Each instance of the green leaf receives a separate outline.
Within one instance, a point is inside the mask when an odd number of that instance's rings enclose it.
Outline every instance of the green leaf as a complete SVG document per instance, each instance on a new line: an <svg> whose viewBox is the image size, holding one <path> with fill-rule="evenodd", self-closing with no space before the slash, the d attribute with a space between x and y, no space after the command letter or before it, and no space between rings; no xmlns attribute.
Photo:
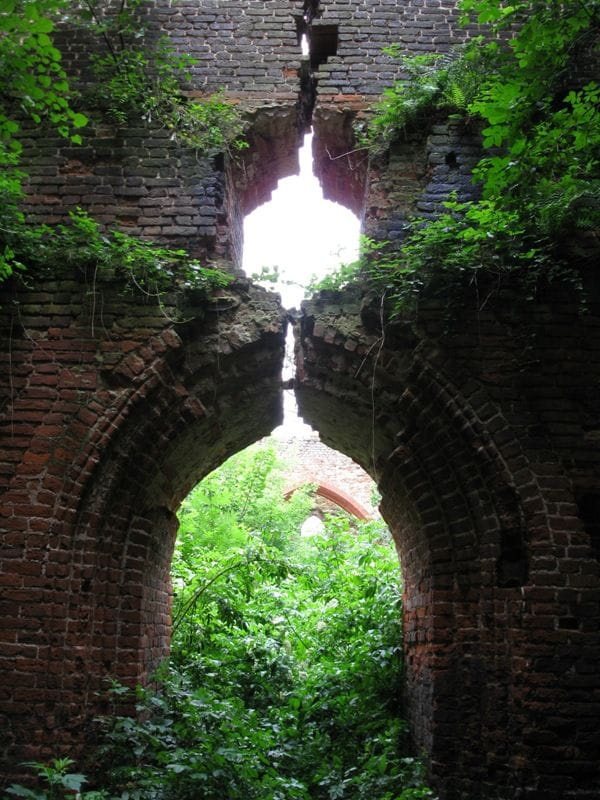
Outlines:
<svg viewBox="0 0 600 800"><path fill-rule="evenodd" d="M29 798L32 800L46 800L45 795L35 792L21 785L14 784L4 790L9 794L19 797Z"/></svg>
<svg viewBox="0 0 600 800"><path fill-rule="evenodd" d="M86 779L85 775L81 774L73 773L69 773L61 777L61 782L65 788L75 791L79 791L83 784L86 783Z"/></svg>
<svg viewBox="0 0 600 800"><path fill-rule="evenodd" d="M182 764L175 763L171 763L166 765L167 768L177 774L185 772L189 768Z"/></svg>
<svg viewBox="0 0 600 800"><path fill-rule="evenodd" d="M44 18L39 18L30 25L29 30L30 33L45 34L50 32L54 29L54 25L50 19Z"/></svg>
<svg viewBox="0 0 600 800"><path fill-rule="evenodd" d="M88 123L88 117L81 113L75 113L71 118L72 124L77 128L85 127Z"/></svg>

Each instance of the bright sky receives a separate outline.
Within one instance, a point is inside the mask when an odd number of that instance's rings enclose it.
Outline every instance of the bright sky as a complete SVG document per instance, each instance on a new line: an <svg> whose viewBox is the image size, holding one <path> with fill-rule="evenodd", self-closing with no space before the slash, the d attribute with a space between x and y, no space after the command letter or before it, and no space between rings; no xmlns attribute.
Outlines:
<svg viewBox="0 0 600 800"><path fill-rule="evenodd" d="M244 248L243 267L246 274L259 273L263 267L278 267L282 281L292 281L300 285L276 284L273 288L282 295L283 305L288 308L299 306L304 294L303 288L314 275L321 277L341 263L353 262L358 257L359 219L349 210L338 204L324 199L319 182L312 172L312 133L305 137L304 145L300 150L300 175L280 180L271 201L261 206L246 217L244 224Z"/></svg>
<svg viewBox="0 0 600 800"><path fill-rule="evenodd" d="M260 272L263 267L278 267L282 283L265 285L281 294L283 305L288 308L299 307L304 294L304 287L314 276L321 277L341 263L355 261L358 255L360 225L358 218L350 211L340 205L324 199L319 182L312 172L312 134L308 134L299 153L301 174L280 180L271 200L247 216L244 223L244 247L243 268L247 275ZM295 436L307 438L313 431L298 418L293 391L285 391L284 396L284 424L272 433L279 438ZM286 347L287 359L283 378L292 376L290 357L293 353L293 336L289 329Z"/></svg>

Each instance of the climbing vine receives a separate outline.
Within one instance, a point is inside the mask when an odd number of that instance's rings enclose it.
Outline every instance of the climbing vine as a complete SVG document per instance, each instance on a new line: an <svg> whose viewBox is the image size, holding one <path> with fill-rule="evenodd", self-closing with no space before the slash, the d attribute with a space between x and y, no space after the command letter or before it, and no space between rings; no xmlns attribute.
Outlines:
<svg viewBox="0 0 600 800"><path fill-rule="evenodd" d="M47 118L56 128L60 135L69 138L75 143L81 143L81 136L76 131L87 123L87 117L71 108L71 91L67 76L61 64L61 53L55 46L51 35L56 27L53 18L62 5L62 0L0 0L0 158L6 158L7 154L20 152L21 146L19 139L20 126L19 117L25 114L38 123Z"/></svg>
<svg viewBox="0 0 600 800"><path fill-rule="evenodd" d="M362 141L373 151L382 149L432 110L482 127L484 153L473 174L481 190L480 199L463 202L451 197L445 204L446 211L433 221L418 217L409 222L400 254L388 248L363 262L368 275L378 285L391 286L396 310L427 287L445 293L453 286L463 286L482 272L500 279L510 272L524 281L531 294L546 279L558 276L578 286L580 276L562 260L562 243L582 232L597 236L600 220L600 85L585 74L597 57L600 28L600 3L572 0L541 3L536 0L508 4L494 0L461 0L462 24L475 21L489 26L488 36L473 39L459 51L439 59L418 56L407 61L408 77L387 91Z"/></svg>
<svg viewBox="0 0 600 800"><path fill-rule="evenodd" d="M17 269L33 268L37 274L48 273L55 275L66 269L91 267L97 278L122 278L129 290L140 292L158 299L162 293L170 290L191 288L209 290L227 285L233 277L217 269L204 267L184 250L164 247L119 231L104 232L98 222L80 209L69 214L69 222L52 226L25 226L18 231L14 252L20 255L13 258L13 266Z"/></svg>
<svg viewBox="0 0 600 800"><path fill-rule="evenodd" d="M130 283L154 294L174 282L203 288L224 283L225 275L203 268L183 251L159 247L116 231L103 234L99 225L79 210L71 214L68 224L35 227L28 224L19 208L26 174L19 166L23 116L38 124L49 125L75 145L79 145L89 117L77 109L90 107L121 126L136 117L149 124L167 129L174 140L207 154L240 149L246 146L241 115L218 93L191 103L182 92L194 62L190 56L177 54L164 37L152 37L143 21L143 7L149 5L148 0L125 0L116 7L105 0L88 0L76 5L63 0L0 0L0 281L27 268L57 268L70 263L72 253L79 265L96 258L96 267L104 271L115 268L118 260ZM93 80L78 93L72 89L54 38L57 20L86 30L95 45L91 61Z"/></svg>
<svg viewBox="0 0 600 800"><path fill-rule="evenodd" d="M81 143L80 129L87 125L87 117L72 108L72 93L67 76L61 62L61 54L54 44L52 36L55 26L53 19L62 4L61 0L0 0L0 281L13 273L15 252L5 239L6 235L23 226L24 220L17 207L22 195L22 182L25 176L18 167L21 150L21 122L23 117L28 117L38 124L46 120L61 135L76 144Z"/></svg>

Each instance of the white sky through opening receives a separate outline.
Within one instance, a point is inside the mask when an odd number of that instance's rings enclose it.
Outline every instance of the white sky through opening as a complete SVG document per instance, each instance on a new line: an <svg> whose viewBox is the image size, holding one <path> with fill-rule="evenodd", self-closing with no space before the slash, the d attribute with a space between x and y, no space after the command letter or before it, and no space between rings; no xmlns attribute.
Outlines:
<svg viewBox="0 0 600 800"><path fill-rule="evenodd" d="M305 292L304 288L314 277L321 278L342 263L350 263L358 258L360 224L358 218L349 210L338 204L324 199L320 184L312 170L312 134L307 134L299 152L300 174L280 180L272 195L271 201L257 208L244 219L244 233L243 269L248 276L260 273L263 267L269 269L278 268L279 283L265 285L280 294L285 308L299 307ZM298 418L293 391L284 391L284 424L272 432L278 439L305 438L313 431ZM284 380L293 376L293 337L290 327L286 344L286 362L284 368Z"/></svg>
<svg viewBox="0 0 600 800"><path fill-rule="evenodd" d="M245 218L243 268L247 275L259 273L263 267L278 267L282 281L273 288L281 294L283 305L288 308L299 306L304 294L303 286L309 283L312 276L322 277L340 264L354 261L358 256L360 222L351 211L336 203L324 199L320 184L312 171L312 134L307 134L299 152L300 174L280 180L272 195L271 201L257 208Z"/></svg>

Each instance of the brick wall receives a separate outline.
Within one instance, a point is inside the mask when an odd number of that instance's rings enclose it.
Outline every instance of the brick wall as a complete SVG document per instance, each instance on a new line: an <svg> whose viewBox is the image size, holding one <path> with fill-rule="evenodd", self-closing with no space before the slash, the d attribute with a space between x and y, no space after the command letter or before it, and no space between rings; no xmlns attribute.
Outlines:
<svg viewBox="0 0 600 800"><path fill-rule="evenodd" d="M313 436L297 436L291 439L277 438L277 447L285 464L285 491L287 492L309 483L338 492L341 501L350 500L364 512L364 517L378 517L376 485L360 465L337 450L332 449L322 443L315 432ZM347 510L351 508L349 503Z"/></svg>
<svg viewBox="0 0 600 800"><path fill-rule="evenodd" d="M80 205L105 224L118 226L131 233L185 247L202 258L219 259L238 269L241 262L243 216L268 199L279 178L298 171L296 151L304 128L314 120L316 165L326 195L365 215L365 230L373 234L372 213L380 217L381 169L368 178L366 156L341 156L354 146L352 123L357 114L363 114L385 87L402 74L399 63L381 51L386 44L401 43L407 53L442 52L465 36L456 27L453 0L410 0L401 3L379 0L351 3L344 0L317 3L280 0L246 3L235 0L173 3L157 0L146 13L150 32L163 32L175 48L196 58L187 92L194 98L221 89L246 114L250 148L228 165L220 158L205 158L172 142L168 131L141 126L139 122L117 128L90 111L96 121L84 130L84 146L70 147L61 139L30 126L25 142L25 163L30 174L29 195L24 207L32 221L57 222ZM100 44L80 32L67 29L57 38L68 70L79 77L84 89L89 77L87 58ZM428 167L436 163L436 153L446 150L447 140L438 140L429 141ZM310 56L301 57L300 38L306 32L313 51ZM422 198L429 206L441 192L435 187ZM447 184L437 165L432 174L434 183ZM418 173L416 185L423 189L425 173ZM456 188L458 173L449 182Z"/></svg>
<svg viewBox="0 0 600 800"><path fill-rule="evenodd" d="M404 614L408 709L418 743L431 754L433 772L443 798L527 798L531 800L596 797L600 788L597 755L600 711L598 513L600 491L599 416L595 389L600 383L600 305L592 303L592 313L582 314L566 290L528 304L509 292L492 294L487 307L478 314L475 296L464 298L460 320L445 320L442 304L420 304L417 325L410 318L389 325L380 353L376 317L361 294L324 293L305 305L300 325L299 411L329 445L342 449L377 477L383 498L382 513L396 537L405 581Z"/></svg>
<svg viewBox="0 0 600 800"><path fill-rule="evenodd" d="M284 342L284 317L273 295L240 283L209 303L173 296L160 307L112 282L74 274L72 279L37 281L35 288L4 288L0 302L0 328L5 346L0 357L0 428L3 445L0 458L2 550L0 554L0 776L14 776L22 760L54 757L63 745L74 755L85 743L91 721L101 709L97 693L107 675L128 682L141 681L168 651L170 617L168 572L176 528L175 509L192 486L227 457L267 433L282 420L280 376ZM177 312L189 321L178 325L170 320Z"/></svg>
<svg viewBox="0 0 600 800"><path fill-rule="evenodd" d="M326 440L364 465L381 483L385 517L396 534L405 576L407 705L419 746L426 747L443 800L591 800L598 796L597 755L599 704L598 580L600 471L598 460L599 316L581 317L566 293L525 307L509 294L491 300L479 315L466 304L461 329L450 329L436 305L421 308L417 325L398 323L386 331L385 347L367 352L377 341L376 314L357 298L324 297L307 309L301 326L304 354L299 374L301 407ZM115 286L79 276L7 288L0 302L2 406L3 547L0 577L0 713L4 775L25 758L45 758L62 743L84 743L90 718L98 711L94 692L104 675L140 679L167 649L169 595L166 577L178 501L200 476L276 424L280 413L281 313L262 292L239 285L224 302L186 310L182 326ZM241 220L296 165L295 146L312 112L318 171L327 194L361 213L365 230L398 240L410 211L434 212L449 191L472 192L467 176L479 150L475 133L437 122L372 164L353 152L352 123L398 71L379 46L399 39L409 52L443 51L459 36L452 24L454 3L444 0L293 2L276 1L179 3L157 0L150 10L152 27L167 31L173 43L197 56L193 93L221 88L248 114L250 147L237 163L201 158L174 145L163 133L132 126L119 130L97 122L79 149L32 131L25 148L31 193L25 208L33 220L57 221L78 204L108 223L177 245L236 267L242 249ZM89 42L64 34L65 57L84 75ZM297 35L305 31L313 43L312 57L301 59ZM370 381L376 372L375 426Z"/></svg>

